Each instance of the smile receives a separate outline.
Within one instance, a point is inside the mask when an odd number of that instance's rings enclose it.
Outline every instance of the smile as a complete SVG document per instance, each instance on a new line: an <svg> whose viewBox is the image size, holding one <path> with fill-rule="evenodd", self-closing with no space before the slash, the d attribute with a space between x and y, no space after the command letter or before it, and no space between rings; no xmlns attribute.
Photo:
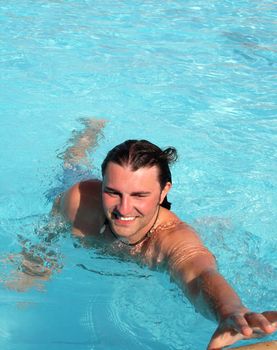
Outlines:
<svg viewBox="0 0 277 350"><path fill-rule="evenodd" d="M118 217L119 220L127 221L131 221L135 219L135 217Z"/></svg>
<svg viewBox="0 0 277 350"><path fill-rule="evenodd" d="M121 221L128 222L134 221L136 218L136 216L122 216L118 213L113 213L113 219L117 221Z"/></svg>

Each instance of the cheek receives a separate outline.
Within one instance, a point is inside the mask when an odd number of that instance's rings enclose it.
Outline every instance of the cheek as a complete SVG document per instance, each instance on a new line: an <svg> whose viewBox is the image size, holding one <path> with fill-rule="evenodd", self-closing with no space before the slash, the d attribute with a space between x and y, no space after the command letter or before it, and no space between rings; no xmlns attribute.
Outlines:
<svg viewBox="0 0 277 350"><path fill-rule="evenodd" d="M103 195L102 193L102 200L103 208L106 209L107 209L115 205L116 203L116 199L104 193Z"/></svg>
<svg viewBox="0 0 277 350"><path fill-rule="evenodd" d="M137 203L137 208L143 212L145 214L153 215L153 214L157 209L158 204L159 206L159 200L157 199L148 199L150 200L139 202L141 203Z"/></svg>

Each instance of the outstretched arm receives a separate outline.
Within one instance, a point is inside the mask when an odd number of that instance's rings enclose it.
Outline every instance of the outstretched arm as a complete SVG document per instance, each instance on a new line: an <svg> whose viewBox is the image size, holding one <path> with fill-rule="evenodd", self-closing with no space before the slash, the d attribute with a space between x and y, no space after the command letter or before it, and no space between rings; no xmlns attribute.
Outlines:
<svg viewBox="0 0 277 350"><path fill-rule="evenodd" d="M186 229L176 233L169 243L167 249L169 253L168 258L168 267L173 278L178 283L197 310L207 318L218 322L218 327L212 337L208 347L209 350L219 350L240 340L263 336L275 332L277 325L277 312L254 313L244 306L239 297L233 289L217 270L215 260L213 256L202 244L198 237L188 226Z"/></svg>
<svg viewBox="0 0 277 350"><path fill-rule="evenodd" d="M190 290L190 294L194 303L203 314L203 309L208 308L212 317L218 322L218 326L210 341L208 348L210 350L215 349L219 349L232 344L239 340L260 337L267 335L275 331L277 324L273 325L277 320L277 312L270 312L258 313L252 312L242 304L241 300L232 288L216 269L206 269L191 282Z"/></svg>

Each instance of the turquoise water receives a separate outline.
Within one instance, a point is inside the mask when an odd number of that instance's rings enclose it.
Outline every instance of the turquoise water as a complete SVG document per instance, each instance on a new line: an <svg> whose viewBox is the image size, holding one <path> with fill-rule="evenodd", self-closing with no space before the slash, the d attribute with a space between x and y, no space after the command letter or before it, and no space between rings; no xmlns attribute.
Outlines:
<svg viewBox="0 0 277 350"><path fill-rule="evenodd" d="M6 287L17 264L16 257L24 241L39 242L38 233L42 231L52 204L47 194L59 186L62 164L59 155L65 148L73 131L81 128L80 118L97 117L109 120L98 148L91 153L94 174L98 174L102 158L112 146L128 138L146 138L162 146L174 145L179 151L179 162L172 168L174 184L170 199L177 214L198 229L205 242L216 255L221 270L237 289L247 305L260 311L276 307L276 215L277 209L276 186L276 29L276 6L270 1L140 1L22 1L0 4L1 135L0 140L1 174L0 190L1 284L0 346L2 350L62 349L204 349L216 325L198 315L166 275L83 248L67 234L47 246L57 257L62 268L55 272L50 280L22 293Z"/></svg>

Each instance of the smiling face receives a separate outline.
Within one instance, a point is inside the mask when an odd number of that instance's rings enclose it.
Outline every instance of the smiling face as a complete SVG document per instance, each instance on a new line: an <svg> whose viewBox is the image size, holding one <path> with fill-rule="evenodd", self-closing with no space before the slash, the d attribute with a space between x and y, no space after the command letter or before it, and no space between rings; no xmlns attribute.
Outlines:
<svg viewBox="0 0 277 350"><path fill-rule="evenodd" d="M121 238L131 243L135 242L142 238L150 229L154 223L158 213L159 207L172 185L168 182L162 190L158 178L158 169L156 166L150 167L144 167L134 171L128 166L121 166L109 161L103 179L102 199L104 212L114 233Z"/></svg>

